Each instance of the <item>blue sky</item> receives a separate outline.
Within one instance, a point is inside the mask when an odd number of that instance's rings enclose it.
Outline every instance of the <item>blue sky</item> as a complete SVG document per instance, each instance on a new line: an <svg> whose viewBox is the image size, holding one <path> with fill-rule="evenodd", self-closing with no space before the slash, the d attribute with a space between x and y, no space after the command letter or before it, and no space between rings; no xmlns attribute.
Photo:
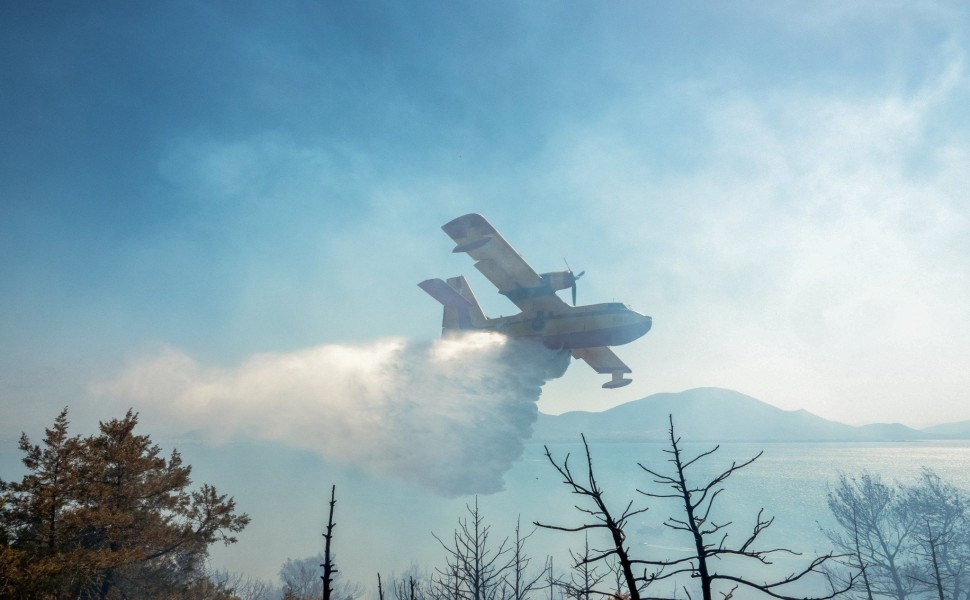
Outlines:
<svg viewBox="0 0 970 600"><path fill-rule="evenodd" d="M963 3L571 3L187 3L6 4L0 12L0 338L0 395L7 434L48 424L60 406L71 403L80 424L106 417L94 387L171 347L212 368L233 368L259 352L283 354L322 344L371 344L386 338L429 340L439 330L439 306L414 285L424 278L474 272L467 257L454 255L439 225L465 212L481 212L540 271L560 269L564 258L588 275L580 282L581 302L620 300L654 317L654 332L617 352L634 368L635 385L612 393L581 363L547 386L539 407L551 412L580 408L595 410L654 393L708 385L730 387L780 406L854 423L889 420L921 425L970 418L964 395L970 382L968 197L968 13ZM509 314L513 309L480 278L471 279L488 312Z"/></svg>

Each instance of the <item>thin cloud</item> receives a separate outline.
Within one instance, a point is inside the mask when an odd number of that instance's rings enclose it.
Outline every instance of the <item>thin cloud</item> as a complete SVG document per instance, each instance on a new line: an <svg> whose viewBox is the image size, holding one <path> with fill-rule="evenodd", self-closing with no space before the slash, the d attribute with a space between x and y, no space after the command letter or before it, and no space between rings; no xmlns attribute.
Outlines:
<svg viewBox="0 0 970 600"><path fill-rule="evenodd" d="M956 418L961 412L958 381L966 381L970 315L965 300L970 293L965 190L969 188L963 127L941 127L942 121L967 94L963 56L944 44L918 86L861 96L779 88L757 97L737 90L715 93L706 89L685 97L704 123L702 135L693 137L699 156L689 175L658 171L648 145L640 144L625 115L637 115L637 105L652 92L619 101L608 114L565 132L543 168L574 194L587 196L590 207L582 212L583 228L610 233L584 260L600 265L585 282L589 291L595 284L656 318L650 338L621 350L637 374L631 396L711 384L738 389L787 408L807 408L828 417L857 423L889 418L917 425ZM583 406L563 384L553 384L563 408ZM917 417L910 408L916 399L933 402ZM604 251L614 255L604 270Z"/></svg>

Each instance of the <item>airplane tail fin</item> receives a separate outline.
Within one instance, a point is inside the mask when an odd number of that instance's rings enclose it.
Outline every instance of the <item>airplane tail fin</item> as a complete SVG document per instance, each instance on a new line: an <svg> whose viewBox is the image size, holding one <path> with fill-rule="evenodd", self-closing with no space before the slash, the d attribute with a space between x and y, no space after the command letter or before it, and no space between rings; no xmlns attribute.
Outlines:
<svg viewBox="0 0 970 600"><path fill-rule="evenodd" d="M483 328L488 320L463 276L457 276L444 281L440 279L429 279L418 284L422 289L441 303L444 307L442 323L442 336L446 337L458 331L465 330L471 330Z"/></svg>

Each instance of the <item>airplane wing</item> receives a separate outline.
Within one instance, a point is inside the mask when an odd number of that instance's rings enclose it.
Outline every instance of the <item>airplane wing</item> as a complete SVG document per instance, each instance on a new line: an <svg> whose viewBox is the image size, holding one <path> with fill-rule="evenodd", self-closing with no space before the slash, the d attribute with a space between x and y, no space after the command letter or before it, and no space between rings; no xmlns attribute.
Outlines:
<svg viewBox="0 0 970 600"><path fill-rule="evenodd" d="M475 267L505 295L523 311L541 310L550 312L569 307L555 293L533 268L523 259L488 221L480 215L472 213L457 218L441 227L456 243L453 253L466 252L476 261Z"/></svg>
<svg viewBox="0 0 970 600"><path fill-rule="evenodd" d="M574 358L586 361L596 372L604 374L611 374L613 378L602 386L605 388L614 388L629 384L632 380L623 378L623 374L633 373L631 369L608 347L575 348L571 353Z"/></svg>

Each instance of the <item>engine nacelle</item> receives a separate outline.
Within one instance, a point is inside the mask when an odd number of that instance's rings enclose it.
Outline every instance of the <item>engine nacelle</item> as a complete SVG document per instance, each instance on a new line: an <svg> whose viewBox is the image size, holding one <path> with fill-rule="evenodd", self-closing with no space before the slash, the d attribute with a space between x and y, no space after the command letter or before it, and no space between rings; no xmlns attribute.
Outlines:
<svg viewBox="0 0 970 600"><path fill-rule="evenodd" d="M571 271L565 270L567 271L559 271L540 274L541 279L554 291L569 289L573 287L577 278Z"/></svg>

